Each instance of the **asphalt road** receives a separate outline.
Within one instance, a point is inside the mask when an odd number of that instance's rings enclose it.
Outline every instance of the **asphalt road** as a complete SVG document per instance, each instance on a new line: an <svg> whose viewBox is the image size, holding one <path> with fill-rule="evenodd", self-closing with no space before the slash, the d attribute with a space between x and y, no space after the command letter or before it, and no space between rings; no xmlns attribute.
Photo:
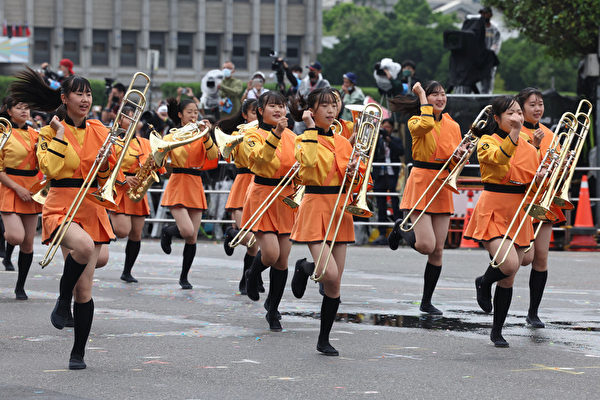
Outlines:
<svg viewBox="0 0 600 400"><path fill-rule="evenodd" d="M483 250L449 250L433 302L445 312L442 318L425 318L418 312L425 258L406 247L393 252L386 247L349 247L338 320L332 330L332 343L340 352L340 357L323 357L315 349L319 326L320 297L316 285L310 283L305 298L299 301L287 289L281 305L283 333L270 333L261 301L253 302L236 292L244 252L237 249L233 257L226 257L220 244L200 242L190 277L194 290L182 291L177 283L183 243L174 243L172 256L163 255L157 241L145 241L133 273L139 284L126 284L119 280L125 242L112 243L109 266L97 271L94 292L96 311L86 355L87 370L73 371L66 370L73 335L70 327L60 331L52 327L48 318L56 299L62 264L55 261L43 271L35 263L26 287L30 300L17 302L12 294L17 273L0 271L0 399L270 399L345 398L415 399L482 398L523 399L551 398L598 399L600 386L600 301L598 253L553 252L550 256L550 275L540 314L547 327L537 331L524 326L529 294L528 285L529 267L519 271L504 336L511 343L508 349L495 349L488 338L492 317L479 311L476 303L473 279L484 271L489 258ZM309 254L305 246L294 246L289 265ZM34 263L40 260L43 247L36 245Z"/></svg>

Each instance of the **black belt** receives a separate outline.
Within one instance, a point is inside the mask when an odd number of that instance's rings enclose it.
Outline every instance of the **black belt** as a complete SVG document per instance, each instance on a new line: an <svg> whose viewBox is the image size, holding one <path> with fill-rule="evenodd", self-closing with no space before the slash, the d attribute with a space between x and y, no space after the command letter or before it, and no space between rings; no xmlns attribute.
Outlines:
<svg viewBox="0 0 600 400"><path fill-rule="evenodd" d="M126 176L136 176L136 173L126 172L122 173Z"/></svg>
<svg viewBox="0 0 600 400"><path fill-rule="evenodd" d="M254 177L254 181L255 183L267 186L276 186L280 184L282 180L282 178L267 178L256 175Z"/></svg>
<svg viewBox="0 0 600 400"><path fill-rule="evenodd" d="M24 176L32 177L37 175L39 171L37 170L29 170L19 169L9 168L5 168L4 172L7 174L11 175Z"/></svg>
<svg viewBox="0 0 600 400"><path fill-rule="evenodd" d="M508 185L489 183L483 183L484 190L494 192L500 193L523 194L526 192L526 185Z"/></svg>
<svg viewBox="0 0 600 400"><path fill-rule="evenodd" d="M83 185L84 181L83 179L75 178L67 178L63 179L53 179L49 182L51 187L67 188L79 188ZM97 180L94 180L90 186L91 187L98 187Z"/></svg>
<svg viewBox="0 0 600 400"><path fill-rule="evenodd" d="M305 185L305 193L316 194L338 194L340 189L340 186L311 186L307 185L306 187Z"/></svg>
<svg viewBox="0 0 600 400"><path fill-rule="evenodd" d="M197 176L201 176L201 173L202 171L198 169L188 168L173 168L172 172L174 173L185 174L193 175Z"/></svg>
<svg viewBox="0 0 600 400"><path fill-rule="evenodd" d="M248 168L236 168L236 173L239 174L252 174L252 171Z"/></svg>
<svg viewBox="0 0 600 400"><path fill-rule="evenodd" d="M422 162L424 161L413 160L413 166L419 168L435 170L440 170L441 168L444 164L442 163Z"/></svg>

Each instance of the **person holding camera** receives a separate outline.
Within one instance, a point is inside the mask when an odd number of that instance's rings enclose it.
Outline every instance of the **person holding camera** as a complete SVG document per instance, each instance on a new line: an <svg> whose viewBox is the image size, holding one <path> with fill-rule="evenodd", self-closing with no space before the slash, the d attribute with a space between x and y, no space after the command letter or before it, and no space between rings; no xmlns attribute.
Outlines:
<svg viewBox="0 0 600 400"><path fill-rule="evenodd" d="M359 104L363 104L365 97L361 89L357 85L357 76L352 72L348 72L343 75L343 83L341 88L343 104L346 105ZM342 114L342 119L349 121L352 121L352 114L350 110L344 107Z"/></svg>
<svg viewBox="0 0 600 400"><path fill-rule="evenodd" d="M65 79L70 76L74 75L73 69L74 63L69 59L64 57L59 63L58 69L56 72L51 70L49 67L49 63L45 62L40 65L41 70L41 74L44 78L46 82L51 88L56 90L60 88L60 83Z"/></svg>
<svg viewBox="0 0 600 400"><path fill-rule="evenodd" d="M222 67L223 77L219 88L219 92L224 104L222 108L223 118L228 118L237 115L240 110L242 102L242 97L244 93L244 83L239 79L234 78L233 75L235 72L235 67L234 63L230 61L224 62Z"/></svg>
<svg viewBox="0 0 600 400"><path fill-rule="evenodd" d="M317 60L312 64L307 66L309 72L307 76L302 80L298 89L298 94L304 98L306 98L312 91L323 88L330 87L329 81L323 78L322 73L322 68L321 64Z"/></svg>
<svg viewBox="0 0 600 400"><path fill-rule="evenodd" d="M385 58L375 64L373 75L380 93L381 94L389 98L399 95L404 95L408 93L408 89L402 81L402 77L400 73L402 66L389 58Z"/></svg>
<svg viewBox="0 0 600 400"><path fill-rule="evenodd" d="M108 97L106 106L102 113L102 122L109 126L111 126L115 119L120 105L123 99L126 92L126 89L124 85L118 82L110 85L111 80L106 78L107 86L107 95Z"/></svg>
<svg viewBox="0 0 600 400"><path fill-rule="evenodd" d="M283 58L273 55L274 60L273 60L271 68L276 73L277 81L277 88L285 97L290 97L296 94L300 85L301 81L300 77L303 69L298 65L295 65L290 68L286 61ZM292 84L286 91L286 86L284 80L284 74Z"/></svg>
<svg viewBox="0 0 600 400"><path fill-rule="evenodd" d="M269 91L268 89L264 88L264 84L266 79L264 73L258 71L253 74L251 79L248 83L247 87L242 98L242 101L249 100L256 100L263 94Z"/></svg>

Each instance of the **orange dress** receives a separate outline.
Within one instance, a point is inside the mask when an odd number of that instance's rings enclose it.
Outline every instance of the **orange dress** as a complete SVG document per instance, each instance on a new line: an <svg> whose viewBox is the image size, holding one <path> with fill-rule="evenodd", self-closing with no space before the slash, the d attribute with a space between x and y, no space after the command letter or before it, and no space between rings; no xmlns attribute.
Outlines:
<svg viewBox="0 0 600 400"><path fill-rule="evenodd" d="M171 165L173 169L163 196L161 204L164 207L180 207L203 210L207 210L207 203L204 191L201 175L201 171L206 160L213 160L218 158L218 149L209 135L205 138L199 139L183 146L178 147L170 151ZM163 136L163 140L169 141L173 141L173 133Z"/></svg>
<svg viewBox="0 0 600 400"><path fill-rule="evenodd" d="M422 211L435 193L443 179L447 177L448 170L444 171L437 182L429 190L419 204L416 203L446 161L451 157L453 152L462 140L459 126L447 113L443 113L440 120L434 120L433 105L421 105L421 116L414 116L408 120L408 127L412 137L413 166L406 184L400 205L400 210L409 210L416 205L416 211ZM452 214L454 211L452 191L444 187L426 212L428 214ZM450 161L449 170L454 165Z"/></svg>
<svg viewBox="0 0 600 400"><path fill-rule="evenodd" d="M99 120L85 120L81 126L75 127L72 121L67 117L62 123L65 128L64 139L55 138L56 132L49 126L43 127L40 132L40 139L37 151L38 162L41 170L50 181L51 187L43 207L42 216L42 241L45 245L50 241L56 230L63 220L68 209L80 188L108 134L108 130ZM105 208L85 197L73 220L83 228L96 244L108 243L115 238L107 213ZM110 168L115 165L116 159L112 153L109 157L109 169L99 172L97 176L97 183L92 185L88 193L94 192L98 185L102 185L110 174Z"/></svg>
<svg viewBox="0 0 600 400"><path fill-rule="evenodd" d="M30 127L26 128L18 128L14 123L12 133L6 143L0 154L0 172L4 172L17 184L24 188L29 189L40 180L38 176L37 161L35 154L35 149L39 134L38 132ZM0 185L0 212L5 213L12 213L28 215L33 215L41 213L42 209L41 205L33 200L26 202L22 200L17 195L15 191L4 185Z"/></svg>
<svg viewBox="0 0 600 400"><path fill-rule="evenodd" d="M296 136L291 130L285 129L279 137L273 133L273 126L263 123L257 128L250 128L246 134L244 140L238 147L240 152L244 152L249 161L249 168L255 176L253 184L249 188L243 208L242 224L246 223L251 216L295 163L294 152L294 143ZM252 228L252 232L274 233L280 235L290 235L294 221L294 212L279 199L276 199L256 224ZM287 196L293 193L292 185L288 185L282 191L281 196Z"/></svg>
<svg viewBox="0 0 600 400"><path fill-rule="evenodd" d="M518 217L508 236L512 240L520 222L525 219L522 228L515 238L515 245L520 248L529 246L534 237L532 218L524 213L523 208L518 209L528 186L534 178L539 161L535 147L527 143L525 135L521 134L516 144L512 140L508 134L501 132L491 135L483 135L478 144L478 156L484 189L474 209L473 214L464 234L465 238L485 242L501 238L507 233L509 225L514 215L518 212Z"/></svg>
<svg viewBox="0 0 600 400"><path fill-rule="evenodd" d="M300 179L305 186L305 194L299 207L298 213L291 234L291 241L299 243L319 243L323 241L345 173L353 147L346 138L317 128L318 129L308 129L301 135L296 138L296 147L295 156L300 165L299 175ZM352 215L344 211L341 206L336 215L333 226L327 237L327 241L331 242L340 211L343 213L340 228L336 237L336 243L353 243L355 239Z"/></svg>
<svg viewBox="0 0 600 400"><path fill-rule="evenodd" d="M236 175L226 202L225 209L227 211L241 210L243 207L246 195L254 177L251 171L248 167L249 163L247 156L248 154L242 151L238 151L240 144L233 149L231 155L236 167ZM233 135L239 134L236 130Z"/></svg>
<svg viewBox="0 0 600 400"><path fill-rule="evenodd" d="M544 137L541 142L538 150L538 154L541 162L546 153L549 148L554 137L554 133L548 128L544 125L540 123L534 125L526 121L525 121L522 128L522 132L527 135L528 139L528 143L533 144L533 136L535 131L539 128L544 132ZM553 204L550 206L550 210L556 215L557 219L552 223L555 225L562 225L566 222L566 218L561 208ZM537 219L534 221L539 222Z"/></svg>

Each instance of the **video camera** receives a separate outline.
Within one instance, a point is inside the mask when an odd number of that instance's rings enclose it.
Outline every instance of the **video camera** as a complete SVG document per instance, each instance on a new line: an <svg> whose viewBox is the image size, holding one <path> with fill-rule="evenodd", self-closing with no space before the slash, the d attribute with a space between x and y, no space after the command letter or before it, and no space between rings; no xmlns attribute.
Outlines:
<svg viewBox="0 0 600 400"><path fill-rule="evenodd" d="M278 57L278 53L276 51L272 50L269 54L269 55L272 59L271 70L276 71L283 71L284 67L283 65L284 59Z"/></svg>

